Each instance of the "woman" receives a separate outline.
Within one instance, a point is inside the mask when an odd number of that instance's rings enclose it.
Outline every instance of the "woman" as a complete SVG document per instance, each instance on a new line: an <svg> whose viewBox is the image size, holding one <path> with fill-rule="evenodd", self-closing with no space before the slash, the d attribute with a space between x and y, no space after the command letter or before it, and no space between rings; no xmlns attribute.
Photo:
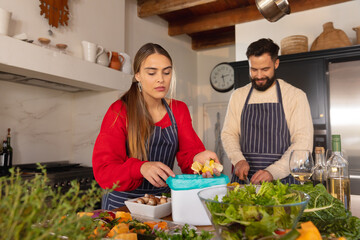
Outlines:
<svg viewBox="0 0 360 240"><path fill-rule="evenodd" d="M95 179L103 189L110 189L117 183L115 190L104 195L102 203L102 209L113 209L124 205L125 200L142 196L146 193L155 195L170 191L166 184L166 179L170 176L176 176L172 170L176 156L179 166L183 173L193 173L191 166L195 160L202 163L211 158L219 162L215 153L207 150L193 129L189 112L185 103L172 99L166 99L165 97L169 91L174 90L175 81L172 77L173 66L171 58L167 51L157 44L148 43L141 47L135 57L133 67L135 73L131 87L122 97L110 106L104 118L99 135L96 141L93 154L93 166ZM203 177L211 177L205 173Z"/></svg>

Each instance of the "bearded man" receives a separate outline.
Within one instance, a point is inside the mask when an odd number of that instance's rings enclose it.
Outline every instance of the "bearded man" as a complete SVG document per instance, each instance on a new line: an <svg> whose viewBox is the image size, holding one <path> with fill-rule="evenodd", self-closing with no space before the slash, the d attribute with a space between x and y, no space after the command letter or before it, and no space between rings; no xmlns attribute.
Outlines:
<svg viewBox="0 0 360 240"><path fill-rule="evenodd" d="M276 77L275 72L279 65L278 52L280 47L270 39L261 39L250 44L246 53L249 64L250 83L243 87L235 90L231 95L221 135L223 146L233 166L232 182L244 183L243 180L248 179L254 184L279 179L284 183L299 183L290 175L289 164L290 152L295 149L312 150L313 146L313 124L308 99L303 91Z"/></svg>

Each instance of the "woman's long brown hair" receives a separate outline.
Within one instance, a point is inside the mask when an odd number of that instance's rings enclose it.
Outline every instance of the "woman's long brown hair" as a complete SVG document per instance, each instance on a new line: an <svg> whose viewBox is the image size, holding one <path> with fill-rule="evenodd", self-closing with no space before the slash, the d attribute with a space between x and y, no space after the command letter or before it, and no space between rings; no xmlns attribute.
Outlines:
<svg viewBox="0 0 360 240"><path fill-rule="evenodd" d="M152 133L154 124L151 116L147 108L146 103L142 95L139 90L137 81L135 78L135 74L139 72L141 65L145 60L149 56L155 53L163 55L169 59L172 65L172 60L168 52L158 44L148 43L140 48L136 54L134 60L133 67L134 75L130 89L120 98L125 104L127 108L127 120L128 138L127 140L129 157L137 158L143 160L148 160L148 140Z"/></svg>

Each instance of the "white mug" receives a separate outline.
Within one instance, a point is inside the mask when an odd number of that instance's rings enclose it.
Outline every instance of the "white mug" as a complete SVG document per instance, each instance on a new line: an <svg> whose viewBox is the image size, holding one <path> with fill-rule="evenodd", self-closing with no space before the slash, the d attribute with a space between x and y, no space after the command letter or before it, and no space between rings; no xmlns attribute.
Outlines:
<svg viewBox="0 0 360 240"><path fill-rule="evenodd" d="M0 35L8 35L8 33L9 25L12 13L1 8L0 9Z"/></svg>
<svg viewBox="0 0 360 240"><path fill-rule="evenodd" d="M120 53L124 58L124 62L122 66L122 72L129 74L132 74L132 64L131 59L129 55L125 53Z"/></svg>
<svg viewBox="0 0 360 240"><path fill-rule="evenodd" d="M105 48L103 52L103 53L100 54L96 59L96 63L107 67L109 66L110 61L108 53Z"/></svg>
<svg viewBox="0 0 360 240"><path fill-rule="evenodd" d="M84 60L95 63L97 57L104 52L104 51L103 47L94 43L93 43L86 41L82 41L83 52L83 56Z"/></svg>

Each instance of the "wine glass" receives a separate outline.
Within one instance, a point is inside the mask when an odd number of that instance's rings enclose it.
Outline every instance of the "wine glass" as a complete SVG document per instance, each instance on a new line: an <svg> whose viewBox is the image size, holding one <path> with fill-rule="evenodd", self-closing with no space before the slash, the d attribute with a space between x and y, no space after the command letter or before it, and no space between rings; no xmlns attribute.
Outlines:
<svg viewBox="0 0 360 240"><path fill-rule="evenodd" d="M308 150L293 150L290 155L289 166L291 175L303 185L305 181L309 181L309 180L313 173L314 169L314 163L312 155L310 151Z"/></svg>

